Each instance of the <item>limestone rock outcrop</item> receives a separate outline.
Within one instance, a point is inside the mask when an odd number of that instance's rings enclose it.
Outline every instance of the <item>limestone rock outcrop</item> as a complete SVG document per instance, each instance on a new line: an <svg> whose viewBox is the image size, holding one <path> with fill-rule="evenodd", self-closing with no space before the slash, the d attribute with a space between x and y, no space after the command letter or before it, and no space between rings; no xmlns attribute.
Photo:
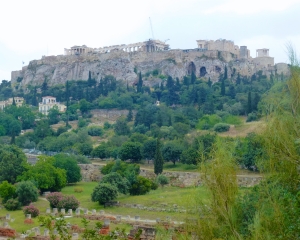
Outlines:
<svg viewBox="0 0 300 240"><path fill-rule="evenodd" d="M276 70L276 66L266 66L255 63L250 59L238 59L233 53L222 51L201 51L197 49L191 50L176 50L152 52L134 52L114 51L107 53L97 53L81 55L69 55L45 56L41 59L32 61L21 70L12 72L11 76L12 86L18 86L25 89L28 85L35 86L41 86L45 80L50 87L57 84L64 84L68 80L87 80L90 71L93 79L99 80L106 75L112 75L118 80L122 80L131 84L137 80L137 73L141 71L143 74L155 70L159 70L160 74L181 78L192 71L195 71L197 77L211 78L212 81L217 81L219 77L224 71L226 65L228 70L228 75L240 73L241 75L250 76L261 69L264 74L268 76ZM149 78L144 81L146 85L152 86L158 83L161 79ZM278 74L288 72L288 68L286 64L280 64Z"/></svg>

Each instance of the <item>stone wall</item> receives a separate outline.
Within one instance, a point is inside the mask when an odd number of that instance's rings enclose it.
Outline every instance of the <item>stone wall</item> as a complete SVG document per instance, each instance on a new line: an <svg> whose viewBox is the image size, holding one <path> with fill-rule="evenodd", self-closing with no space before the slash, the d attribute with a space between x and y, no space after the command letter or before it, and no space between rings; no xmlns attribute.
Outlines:
<svg viewBox="0 0 300 240"><path fill-rule="evenodd" d="M201 174L194 172L175 172L167 171L162 173L170 178L171 184L175 186L187 187L192 186L196 186L201 185ZM90 164L79 164L81 170L83 181L98 181L101 179L102 175L99 170L100 165ZM253 186L257 184L261 181L262 177L258 175L238 175L237 177L238 181L238 185L242 187L248 187ZM154 179L155 175L153 171L145 169L141 169L140 174L142 176L150 179Z"/></svg>

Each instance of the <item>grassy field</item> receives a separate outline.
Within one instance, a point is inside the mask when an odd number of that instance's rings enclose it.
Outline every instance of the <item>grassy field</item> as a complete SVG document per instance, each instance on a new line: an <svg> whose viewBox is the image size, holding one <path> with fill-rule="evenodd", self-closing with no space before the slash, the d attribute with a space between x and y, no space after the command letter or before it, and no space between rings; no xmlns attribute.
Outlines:
<svg viewBox="0 0 300 240"><path fill-rule="evenodd" d="M189 209L192 203L192 198L193 200L197 194L203 201L208 201L208 195L204 188L202 187L195 188L161 187L154 191L150 191L148 194L139 196L120 195L117 200L122 204L137 204L149 208L164 209L164 211L157 210L151 211L145 209L131 208L122 206L118 207L109 207L105 208L97 203L91 201L91 194L94 188L99 183L93 182L80 182L80 183L68 186L63 189L61 193L68 195L74 195L80 202L80 207L90 209L88 210L96 209L99 213L99 210L104 210L106 214L129 216L133 217L138 215L142 219L155 220L157 217L163 220L169 217L175 221L184 221L185 217L192 217L192 215L188 213L180 213L178 210ZM12 211L8 211L2 207L0 210L0 216L5 217L8 212L13 220L9 222L9 225L18 232L21 233L33 228L39 226L38 219L33 219L34 224L30 225L25 225L24 223L25 217L22 210ZM49 206L48 201L41 197L34 205L40 209L40 215L45 215L46 210ZM69 223L81 225L81 218L74 217L66 219ZM129 229L130 225L123 223L125 224L117 225L122 228ZM79 193L74 191L75 186L83 189L83 192ZM91 221L90 226L94 225L95 221ZM116 226L112 224L112 228L113 230ZM41 232L44 230L41 227Z"/></svg>

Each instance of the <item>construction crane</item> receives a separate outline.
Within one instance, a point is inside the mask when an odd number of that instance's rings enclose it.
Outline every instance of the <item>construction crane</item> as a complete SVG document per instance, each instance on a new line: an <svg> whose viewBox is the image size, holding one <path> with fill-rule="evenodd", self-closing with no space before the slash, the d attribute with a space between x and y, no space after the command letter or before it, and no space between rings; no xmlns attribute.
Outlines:
<svg viewBox="0 0 300 240"><path fill-rule="evenodd" d="M152 25L151 18L149 17L150 26L152 34L152 38L154 41L154 35Z"/></svg>

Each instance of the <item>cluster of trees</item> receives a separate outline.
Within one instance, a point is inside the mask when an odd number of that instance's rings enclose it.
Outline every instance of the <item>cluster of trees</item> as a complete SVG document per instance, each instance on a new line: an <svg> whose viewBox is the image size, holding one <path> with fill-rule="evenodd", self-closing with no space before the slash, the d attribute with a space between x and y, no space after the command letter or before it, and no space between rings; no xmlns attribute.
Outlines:
<svg viewBox="0 0 300 240"><path fill-rule="evenodd" d="M100 184L94 188L92 195L92 201L97 202L100 204L104 204L114 200L117 198L118 194L143 195L150 191L151 189L154 190L157 188L157 184L150 180L139 175L140 169L139 165L135 164L130 164L117 160L117 161L109 163L101 169L101 173L105 175L104 176L99 183Z"/></svg>
<svg viewBox="0 0 300 240"><path fill-rule="evenodd" d="M27 159L24 153L19 148L14 145L0 145L0 196L7 209L14 210L18 209L22 205L26 205L37 200L38 192L51 191L59 191L69 183L75 183L81 180L80 167L76 164L78 163L73 157L66 154L59 154L52 157L41 155L35 165L30 165L27 163Z"/></svg>
<svg viewBox="0 0 300 240"><path fill-rule="evenodd" d="M298 239L300 235L299 222L300 207L299 188L299 159L300 155L299 140L300 104L299 100L300 88L300 67L294 52L290 48L291 60L291 78L285 83L276 84L264 97L262 103L267 121L263 132L259 135L249 135L243 141L219 138L214 146L213 157L210 161L202 165L204 184L212 197L209 204L203 203L196 200L195 208L200 217L196 220L187 225L187 230L193 233L193 237L200 239L216 239L220 238L233 239ZM243 191L239 191L236 176L237 165L244 159L244 164L252 165L251 159L256 159L256 166L264 175L264 179L256 186ZM235 148L240 150L232 154Z"/></svg>

